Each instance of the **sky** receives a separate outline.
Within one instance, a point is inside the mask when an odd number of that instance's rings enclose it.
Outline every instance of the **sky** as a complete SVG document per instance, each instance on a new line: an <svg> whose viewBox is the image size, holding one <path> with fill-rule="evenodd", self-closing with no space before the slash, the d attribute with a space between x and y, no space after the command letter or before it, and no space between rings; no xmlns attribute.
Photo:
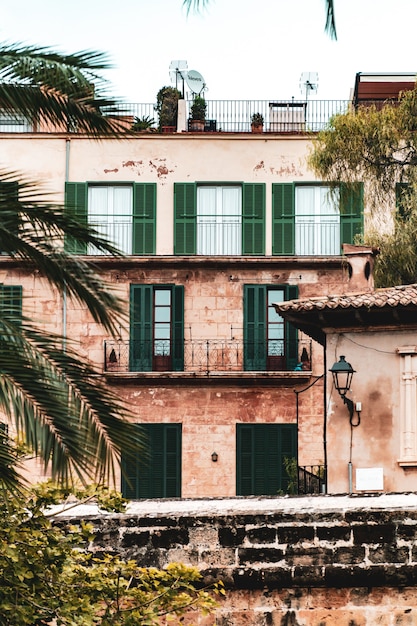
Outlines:
<svg viewBox="0 0 417 626"><path fill-rule="evenodd" d="M318 99L348 99L358 72L417 72L415 33L417 1L411 0L335 0L338 40L333 42L324 31L325 17L325 0L209 0L208 7L187 14L180 0L124 0L119 4L113 0L1 0L0 40L4 43L20 43L52 47L66 53L84 50L99 50L107 53L114 68L104 73L109 82L109 93L129 103L155 103L158 89L170 83L169 67L172 60L186 60L189 69L199 71L207 85L206 98L212 100L273 100L303 99L299 78L306 72L316 72L318 76L318 92L309 96Z"/></svg>

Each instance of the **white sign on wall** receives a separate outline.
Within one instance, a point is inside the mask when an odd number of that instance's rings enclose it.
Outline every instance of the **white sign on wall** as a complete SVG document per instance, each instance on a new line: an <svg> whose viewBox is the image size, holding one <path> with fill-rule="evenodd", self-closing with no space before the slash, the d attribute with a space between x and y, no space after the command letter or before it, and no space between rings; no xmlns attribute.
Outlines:
<svg viewBox="0 0 417 626"><path fill-rule="evenodd" d="M357 468L356 471L356 491L383 491L383 468Z"/></svg>

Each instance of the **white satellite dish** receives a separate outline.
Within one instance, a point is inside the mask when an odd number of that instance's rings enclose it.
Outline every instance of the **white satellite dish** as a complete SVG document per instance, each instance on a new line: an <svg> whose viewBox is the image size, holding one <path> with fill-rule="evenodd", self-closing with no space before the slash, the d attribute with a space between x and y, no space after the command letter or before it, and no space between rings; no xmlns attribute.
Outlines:
<svg viewBox="0 0 417 626"><path fill-rule="evenodd" d="M305 99L307 100L310 93L317 93L318 87L318 72L302 72L300 79L300 90L303 95L305 95Z"/></svg>
<svg viewBox="0 0 417 626"><path fill-rule="evenodd" d="M202 75L198 72L194 70L190 70L186 73L185 78L186 82L189 88L193 94L200 94L206 87L206 85Z"/></svg>

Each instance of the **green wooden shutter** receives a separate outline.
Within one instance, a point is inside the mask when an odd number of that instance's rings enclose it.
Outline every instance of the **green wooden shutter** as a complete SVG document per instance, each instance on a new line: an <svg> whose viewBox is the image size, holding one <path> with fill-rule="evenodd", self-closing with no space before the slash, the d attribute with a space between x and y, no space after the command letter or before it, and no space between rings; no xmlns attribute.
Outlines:
<svg viewBox="0 0 417 626"><path fill-rule="evenodd" d="M174 183L174 255L191 255L196 254L196 236L197 214L196 185L193 183Z"/></svg>
<svg viewBox="0 0 417 626"><path fill-rule="evenodd" d="M298 331L290 322L285 322L286 350L286 362L288 370L293 370L299 361L298 348ZM298 299L298 286L294 285L288 285L286 288L285 300L289 300Z"/></svg>
<svg viewBox="0 0 417 626"><path fill-rule="evenodd" d="M184 287L180 285L172 287L172 367L173 371L184 371Z"/></svg>
<svg viewBox="0 0 417 626"><path fill-rule="evenodd" d="M346 243L350 244L354 243L355 236L363 233L363 183L356 183L347 185L342 183L340 186L340 238L341 244Z"/></svg>
<svg viewBox="0 0 417 626"><path fill-rule="evenodd" d="M18 182L14 181L0 181L0 206L2 218L0 232L0 253L8 254L16 248L11 240L12 236L18 237L20 222L21 224L20 214Z"/></svg>
<svg viewBox="0 0 417 626"><path fill-rule="evenodd" d="M288 485L289 479L285 469L284 458L296 458L297 452L297 424L238 424L236 430L236 470L237 480L236 491L237 495L275 495L281 490L285 491Z"/></svg>
<svg viewBox="0 0 417 626"><path fill-rule="evenodd" d="M265 255L265 202L266 188L264 183L245 183L242 188L242 255Z"/></svg>
<svg viewBox="0 0 417 626"><path fill-rule="evenodd" d="M122 453L122 493L125 497L135 499L144 498L181 497L181 424L140 424L147 436L147 459L141 462L140 453L133 455L126 455Z"/></svg>
<svg viewBox="0 0 417 626"><path fill-rule="evenodd" d="M153 287L149 285L131 285L130 292L130 371L152 371L152 321L153 299Z"/></svg>
<svg viewBox="0 0 417 626"><path fill-rule="evenodd" d="M266 309L267 305L266 294L266 287L263 285L244 285L244 367L245 371L262 371L266 370Z"/></svg>
<svg viewBox="0 0 417 626"><path fill-rule="evenodd" d="M87 193L88 189L86 183L81 183L67 182L65 185L65 210L72 215L79 221L84 224L88 224L87 201ZM87 250L86 244L79 243L70 237L66 236L65 239L65 247L68 252L76 254L86 254Z"/></svg>
<svg viewBox="0 0 417 626"><path fill-rule="evenodd" d="M132 248L132 254L137 255L150 255L155 254L156 238L156 183L135 183L133 187L133 226L132 231L133 235Z"/></svg>
<svg viewBox="0 0 417 626"><path fill-rule="evenodd" d="M275 255L295 255L295 192L293 183L278 183L272 185L272 253Z"/></svg>
<svg viewBox="0 0 417 626"><path fill-rule="evenodd" d="M3 315L15 323L20 325L22 318L22 286L8 285L0 284L0 310Z"/></svg>

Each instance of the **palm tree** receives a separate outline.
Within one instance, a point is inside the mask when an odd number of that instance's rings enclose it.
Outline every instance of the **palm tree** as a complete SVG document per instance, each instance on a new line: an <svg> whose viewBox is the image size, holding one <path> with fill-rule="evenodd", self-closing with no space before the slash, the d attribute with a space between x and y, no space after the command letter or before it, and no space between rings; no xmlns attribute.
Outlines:
<svg viewBox="0 0 417 626"><path fill-rule="evenodd" d="M55 479L68 484L74 477L109 479L113 474L122 448L130 449L139 443L136 429L126 419L127 415L117 398L106 388L99 373L77 357L76 347L61 338L42 331L33 321L17 314L16 308L4 296L4 287L0 285L0 410L8 420L12 420L25 446L50 468ZM62 244L66 236L76 242L93 245L99 250L115 255L120 254L87 225L83 224L39 191L39 185L18 173L0 171L0 250L27 267L36 269L59 292L87 307L95 321L114 334L123 310L121 303L107 288L88 262L67 252ZM4 44L0 49L0 112L9 116L87 133L93 136L118 135L123 131L118 119L116 102L101 94L103 83L97 71L108 67L105 57L95 52L83 52L72 55L61 55L48 49ZM11 489L19 484L19 454L5 427L0 430L0 487Z"/></svg>
<svg viewBox="0 0 417 626"><path fill-rule="evenodd" d="M337 35L336 28L335 19L334 0L325 0L326 10L326 15L325 32L328 33L331 38L337 39ZM183 6L185 6L188 12L192 9L198 11L202 6L203 8L208 4L210 0L183 0Z"/></svg>

